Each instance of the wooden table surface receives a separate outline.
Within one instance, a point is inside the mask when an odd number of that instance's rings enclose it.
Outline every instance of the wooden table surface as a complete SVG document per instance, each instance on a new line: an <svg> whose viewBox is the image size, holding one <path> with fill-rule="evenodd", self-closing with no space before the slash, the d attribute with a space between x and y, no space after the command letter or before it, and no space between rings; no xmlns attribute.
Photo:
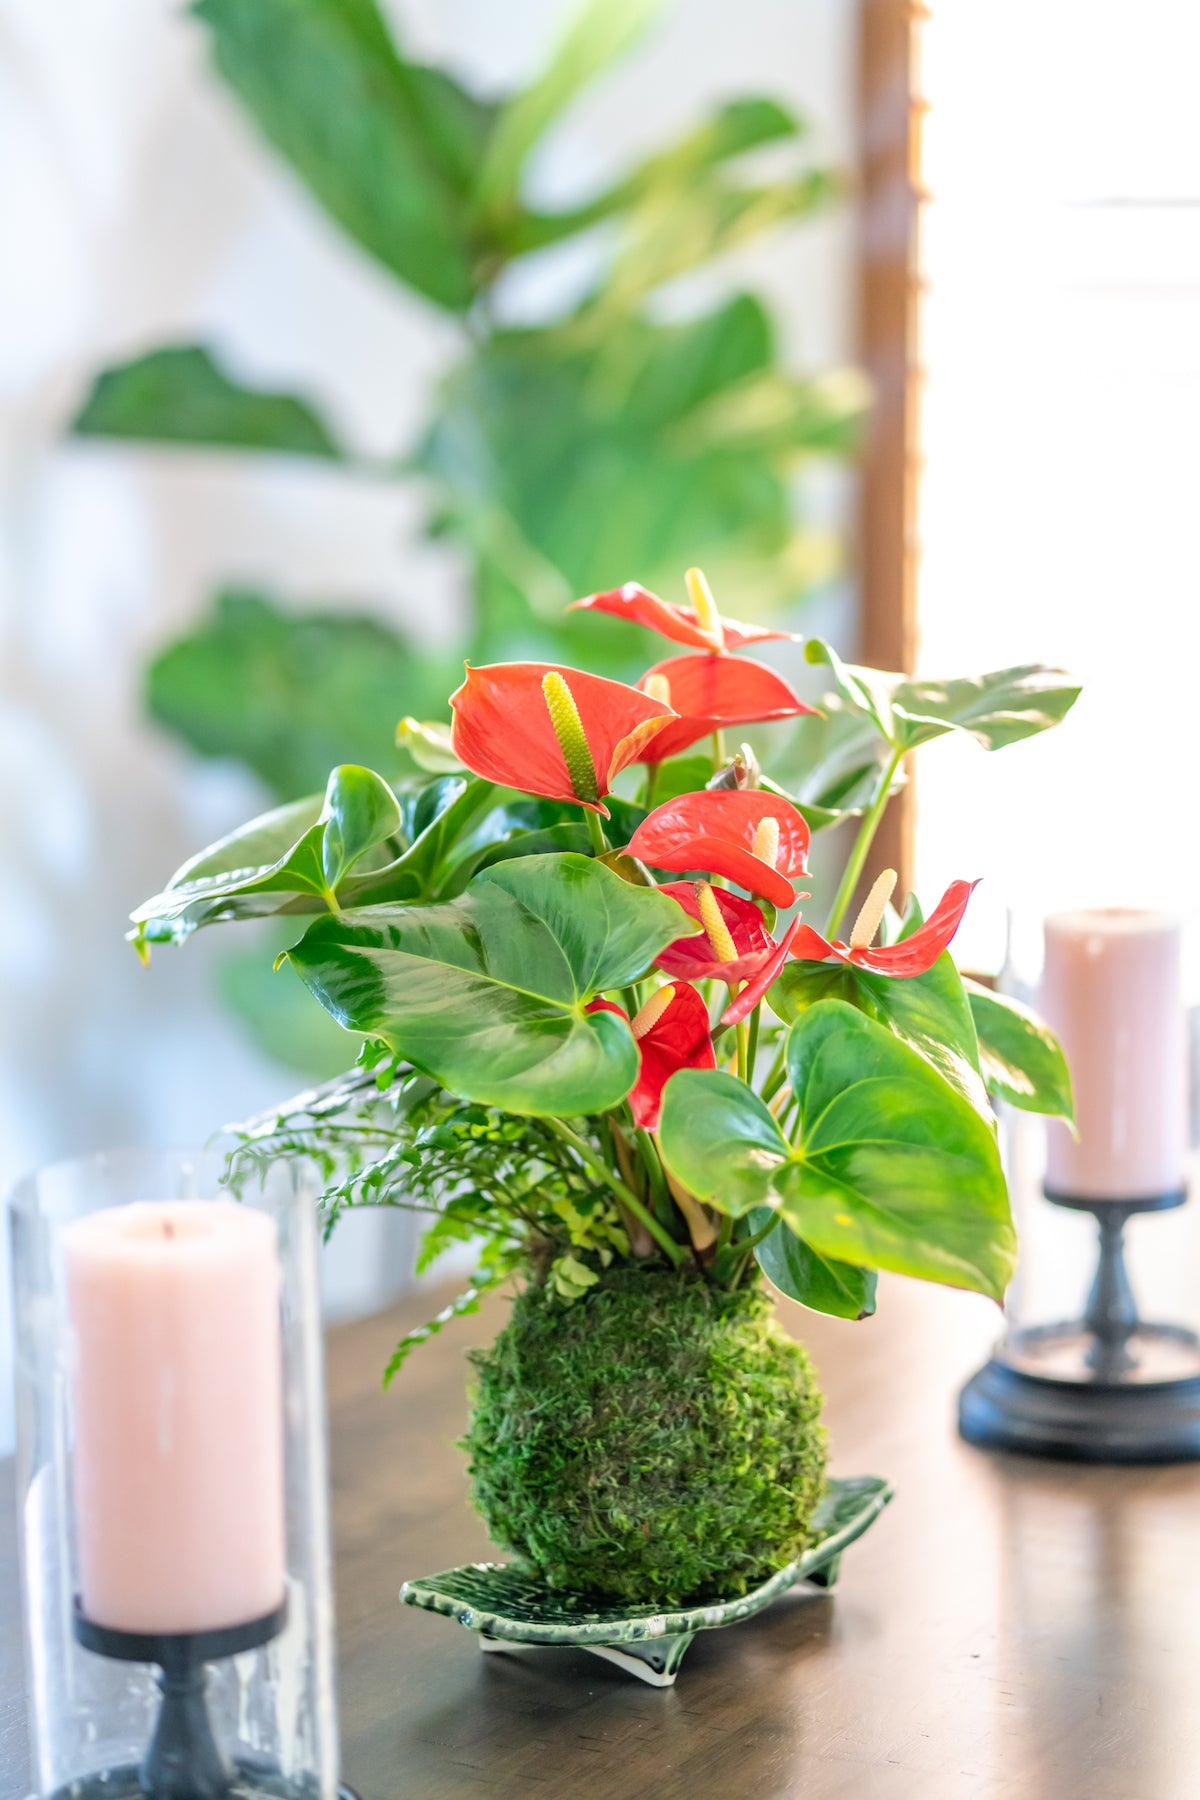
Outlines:
<svg viewBox="0 0 1200 1800"><path fill-rule="evenodd" d="M888 1474L899 1496L866 1538L847 1553L836 1593L790 1596L749 1623L696 1638L674 1690L653 1690L576 1651L484 1656L459 1625L397 1605L401 1580L489 1554L483 1529L467 1508L462 1462L452 1443L464 1419L462 1349L494 1332L502 1302L419 1349L388 1397L377 1378L397 1331L432 1310L428 1299L331 1333L329 1359L345 1774L366 1800L914 1800L1196 1800L1200 1793L1200 1469L1095 1470L987 1456L961 1445L952 1429L955 1388L985 1352L998 1315L969 1297L889 1282L878 1319L855 1327L786 1309L815 1352L827 1393L836 1472ZM0 1477L0 1800L26 1794L9 1481Z"/></svg>

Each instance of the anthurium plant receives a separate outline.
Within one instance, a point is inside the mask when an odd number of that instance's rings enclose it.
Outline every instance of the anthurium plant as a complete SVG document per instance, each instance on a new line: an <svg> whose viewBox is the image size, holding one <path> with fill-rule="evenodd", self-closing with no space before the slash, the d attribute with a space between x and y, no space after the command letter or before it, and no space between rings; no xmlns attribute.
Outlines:
<svg viewBox="0 0 1200 1800"><path fill-rule="evenodd" d="M953 730L991 751L1057 724L1078 694L1065 673L1031 665L940 683L846 665L820 640L804 653L830 670L832 690L815 709L749 651L777 634L721 616L702 573L688 571L685 606L631 585L579 601L578 607L649 628L679 648L631 686L560 665L521 662L471 668L450 701L450 725L404 720L405 741L430 772L399 787L361 766L334 769L325 792L258 817L193 859L134 914L136 946L182 941L199 927L278 914L295 923L295 940L281 957L330 1015L364 1042L357 1070L246 1129L242 1154L252 1160L290 1152L316 1156L327 1173L326 1222L358 1204L410 1207L427 1214L426 1262L455 1242L479 1245L480 1272L455 1311L474 1307L481 1289L519 1273L570 1305L618 1266L644 1266L734 1292L766 1275L784 1294L816 1310L858 1320L874 1311L877 1270L1004 1296L1016 1248L991 1101L1070 1117L1069 1075L1055 1039L1030 1012L962 979L949 950L974 884L955 880L925 918L914 895L896 912L893 873L882 870L853 915L878 825L912 748ZM761 722L790 722L812 754L798 792L783 792L726 733ZM816 893L808 868L812 834L850 816L859 821L842 880L829 898Z"/></svg>

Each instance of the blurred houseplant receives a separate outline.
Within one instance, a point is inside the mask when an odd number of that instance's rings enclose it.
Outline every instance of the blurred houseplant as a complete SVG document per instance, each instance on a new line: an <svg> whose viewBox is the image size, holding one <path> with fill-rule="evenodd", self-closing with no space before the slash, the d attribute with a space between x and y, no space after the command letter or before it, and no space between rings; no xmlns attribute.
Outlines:
<svg viewBox="0 0 1200 1800"><path fill-rule="evenodd" d="M774 671L742 652L766 634L718 615L704 577L689 572L690 608L666 603L635 584L578 603L592 619L652 627L676 647L633 687L565 666L523 661L473 668L452 698L453 728L439 754L459 767L410 795L361 766L334 769L325 792L251 822L192 861L134 915L136 943L181 942L200 926L283 912L293 930L285 957L332 1018L367 1037L362 1071L243 1133L243 1157L313 1156L326 1172L328 1226L350 1205L397 1205L429 1216L425 1260L462 1241L481 1243L480 1276L460 1303L398 1346L389 1377L421 1338L514 1274L523 1288L496 1346L476 1360L480 1386L467 1439L476 1498L494 1537L554 1586L651 1603L746 1591L801 1554L822 1485L825 1449L814 1377L803 1352L774 1324L760 1274L807 1307L855 1320L873 1312L878 1268L1003 1297L1016 1247L988 1092L1033 1110L1071 1116L1069 1077L1055 1039L1023 1008L965 988L948 950L974 884L955 881L926 922L913 899L902 919L887 907L895 876L885 871L843 941L852 897L903 755L953 730L993 750L1056 724L1078 692L1061 672L1030 665L952 682L920 682L845 664L816 639L805 654L831 671L835 690L817 717ZM748 750L726 756L726 728L798 718L813 727L814 770L828 738L856 734L877 752L858 833L820 932L801 919L811 834L845 816L832 789L803 804L764 777Z"/></svg>
<svg viewBox="0 0 1200 1800"><path fill-rule="evenodd" d="M631 632L597 633L589 617L562 610L574 595L610 586L632 569L652 585L698 554L752 613L786 607L829 567L829 545L797 517L796 464L807 455L848 455L865 402L863 383L851 370L802 379L781 367L764 304L739 291L681 323L657 323L650 306L663 286L762 232L835 204L842 186L834 172L806 165L804 124L771 98L734 99L579 205L549 213L528 203L530 161L580 90L635 44L660 9L660 0L587 0L541 74L500 101L475 96L446 71L410 61L371 0L194 0L218 72L261 132L345 234L403 285L458 324L461 348L418 441L381 470L354 457L305 399L242 387L206 346L160 348L100 375L73 426L82 435L321 459L343 471L424 483L430 533L448 535L469 555L474 616L463 651L474 661L510 654L585 661L615 675L635 672L636 647ZM203 755L238 758L283 802L311 791L334 762L359 762L394 774L410 765L393 740L398 715L436 712L462 661L421 645L383 618L342 609L293 612L277 596L235 589L217 595L208 619L157 654L146 676L150 713ZM296 1003L289 1018L264 1003L260 966L238 954L221 971L224 994L268 1053L317 1075L339 1051ZM584 294L543 325L505 324L503 280L516 264L587 238L595 272ZM745 156L769 149L788 166L765 181L745 173Z"/></svg>
<svg viewBox="0 0 1200 1800"><path fill-rule="evenodd" d="M583 655L612 673L631 672L636 651L631 633L597 634L588 616L562 612L574 595L611 586L633 568L648 582L668 579L697 553L755 611L787 604L805 589L818 551L797 520L791 474L799 456L848 453L864 403L863 383L850 371L803 380L780 367L764 305L741 292L677 325L654 322L648 303L665 284L777 224L829 207L841 190L834 173L805 166L803 124L772 99L731 100L603 190L565 211L543 212L527 203L528 170L546 135L583 87L638 41L660 0L589 0L533 83L499 101L479 99L445 71L408 60L370 0L198 0L191 9L207 30L216 68L264 136L348 237L406 287L458 324L461 348L417 443L373 475L425 483L430 532L449 534L469 553L475 595L469 654ZM205 754L238 756L284 801L309 791L336 760L399 768L392 739L397 714L436 712L460 662L430 654L376 617L290 613L275 597L238 591L219 596L208 622L156 658L147 685L152 714ZM352 475L363 466L304 399L239 386L207 347L176 344L101 374L73 426L78 434L323 459ZM595 272L585 292L547 323L521 328L504 323L503 280L515 264L588 236ZM770 145L792 165L768 181L747 178L741 158Z"/></svg>

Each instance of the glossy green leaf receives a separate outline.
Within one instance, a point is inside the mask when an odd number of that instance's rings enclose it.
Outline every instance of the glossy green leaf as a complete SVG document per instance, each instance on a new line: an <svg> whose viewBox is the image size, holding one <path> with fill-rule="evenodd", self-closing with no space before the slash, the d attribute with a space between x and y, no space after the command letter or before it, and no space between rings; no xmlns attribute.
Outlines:
<svg viewBox="0 0 1200 1800"><path fill-rule="evenodd" d="M543 73L528 86L514 94L501 109L479 167L476 184L476 201L482 211L502 212L515 210L525 158L543 133L579 93L582 88L636 43L661 9L661 0L585 0L564 34Z"/></svg>
<svg viewBox="0 0 1200 1800"><path fill-rule="evenodd" d="M341 454L320 418L306 403L295 397L246 387L234 382L204 346L177 346L157 350L100 374L71 428L76 435L273 452L337 459Z"/></svg>
<svg viewBox="0 0 1200 1800"><path fill-rule="evenodd" d="M975 1025L963 982L949 951L944 951L930 970L921 976L899 977L882 974L850 964L795 960L787 962L768 994L769 1006L788 1024L798 1019L813 1005L830 997L855 1006L923 1055L989 1122L993 1117L981 1075ZM915 898L911 898L898 937L906 937L919 927L923 918Z"/></svg>
<svg viewBox="0 0 1200 1800"><path fill-rule="evenodd" d="M331 904L331 890L340 889L339 897L376 886L381 869L395 870L396 839L402 828L401 811L388 785L370 770L342 765L331 773L323 801L313 798L278 808L223 838L181 866L163 892L147 901L132 914L136 938L151 942L180 942L202 925L281 913L322 910ZM387 891L419 891L415 879L392 880ZM347 878L358 869L357 887L349 887Z"/></svg>
<svg viewBox="0 0 1200 1800"><path fill-rule="evenodd" d="M329 889L335 889L366 852L395 837L401 828L401 812L394 793L385 781L371 770L356 765L342 765L333 771L328 784L322 816L324 824L321 852L324 881Z"/></svg>
<svg viewBox="0 0 1200 1800"><path fill-rule="evenodd" d="M768 1278L783 1294L815 1311L856 1321L871 1316L876 1310L877 1274L873 1271L824 1258L783 1224L771 1231L756 1250L757 1261ZM749 1214L749 1223L755 1232L765 1229L773 1215L771 1209L765 1207Z"/></svg>
<svg viewBox="0 0 1200 1800"><path fill-rule="evenodd" d="M420 293L449 310L465 310L480 283L467 188L492 130L495 110L474 98L442 72L412 65L398 51L373 0L194 0L193 11L208 27L216 66L268 139L291 164L333 219L374 257Z"/></svg>
<svg viewBox="0 0 1200 1800"><path fill-rule="evenodd" d="M330 768L342 762L360 763L389 775L402 766L394 741L397 720L404 712L431 712L443 704L460 668L457 658L425 654L379 618L347 612L289 612L264 595L232 589L217 596L211 615L159 653L146 674L147 699L152 715L204 756L238 757L284 800L323 787Z"/></svg>
<svg viewBox="0 0 1200 1800"><path fill-rule="evenodd" d="M973 737L985 750L995 750L1059 724L1082 690L1064 671L1039 665L1022 665L951 681L917 680L897 674L845 664L825 641L812 637L804 647L808 661L830 665L844 697L868 718L892 748L907 752L954 729Z"/></svg>
<svg viewBox="0 0 1200 1800"><path fill-rule="evenodd" d="M658 952L679 932L680 908L665 895L629 885L594 861L574 854L520 859L482 872L460 898L439 905L383 908L318 920L289 954L301 977L329 1012L348 1028L377 1036L458 1095L513 1112L566 1116L605 1110L622 1100L635 1080L639 1058L626 1022L611 1013L586 1014L586 1005L601 990L622 987L645 972Z"/></svg>
<svg viewBox="0 0 1200 1800"><path fill-rule="evenodd" d="M985 1120L918 1053L850 1005L831 998L812 1005L788 1034L788 1068L800 1109L794 1142L790 1144L761 1100L729 1074L683 1070L665 1089L661 1129L663 1152L674 1175L697 1196L719 1210L740 1214L756 1206L775 1206L787 1227L825 1259L966 1287L1001 1300L1015 1261L1015 1236L994 1133Z"/></svg>
<svg viewBox="0 0 1200 1800"><path fill-rule="evenodd" d="M1073 1120L1072 1084L1067 1061L1057 1037L1037 1014L1011 997L997 993L965 978L964 986L975 1022L983 1077L990 1091L1022 1110Z"/></svg>

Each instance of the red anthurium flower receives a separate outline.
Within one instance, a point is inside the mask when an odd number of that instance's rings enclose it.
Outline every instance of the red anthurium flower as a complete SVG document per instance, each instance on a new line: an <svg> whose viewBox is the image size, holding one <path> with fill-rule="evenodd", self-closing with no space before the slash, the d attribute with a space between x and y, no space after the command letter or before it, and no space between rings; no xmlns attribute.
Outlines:
<svg viewBox="0 0 1200 1800"><path fill-rule="evenodd" d="M885 975L908 978L926 974L949 944L959 925L976 882L953 881L929 919L909 937L891 946L870 945L887 895L872 920L867 913L872 901L868 901L848 943L828 941L809 926L802 926L793 941L790 954L799 959L823 961L832 958Z"/></svg>
<svg viewBox="0 0 1200 1800"><path fill-rule="evenodd" d="M732 651L751 643L797 638L799 634L773 630L733 620L715 613L715 607L705 608L703 594L698 595L702 605L682 606L667 602L638 584L631 581L620 588L592 595L573 603L573 609L596 610L654 630L674 642L716 653ZM688 583L695 593L697 584L693 581ZM690 576L699 576L699 571L689 571Z"/></svg>
<svg viewBox="0 0 1200 1800"><path fill-rule="evenodd" d="M721 1025L738 1025L754 1010L776 978L791 951L795 940L801 928L801 922L798 917L791 924L758 970L747 982L744 988L730 1002L721 1017Z"/></svg>
<svg viewBox="0 0 1200 1800"><path fill-rule="evenodd" d="M630 1023L640 1054L640 1073L629 1097L636 1126L653 1131L658 1125L662 1091L672 1075L682 1068L715 1069L716 1061L710 1033L708 1011L698 990L684 981L658 988ZM623 1009L601 998L591 1003L586 1011L609 1010L627 1019Z"/></svg>
<svg viewBox="0 0 1200 1800"><path fill-rule="evenodd" d="M574 802L607 816L603 800L620 770L639 759L647 744L674 715L671 706L624 684L567 668L539 663L513 663L471 668L450 702L453 712L451 746L458 759L473 772L499 784L544 797Z"/></svg>
<svg viewBox="0 0 1200 1800"><path fill-rule="evenodd" d="M774 946L758 907L752 901L724 889L713 888L706 882L665 883L659 891L673 897L687 914L703 928L698 935L676 939L656 958L656 966L669 975L685 977L694 981L716 977L733 985L754 977L770 956Z"/></svg>
<svg viewBox="0 0 1200 1800"><path fill-rule="evenodd" d="M805 876L810 833L802 814L788 800L760 789L708 790L681 795L656 809L637 829L629 847L632 854L654 867L681 871L699 869L724 876L780 907L790 907L798 897L792 878Z"/></svg>
<svg viewBox="0 0 1200 1800"><path fill-rule="evenodd" d="M697 654L666 659L650 669L637 685L681 715L647 743L640 760L656 763L674 755L723 727L791 718L819 710L801 701L787 682L768 666L746 658Z"/></svg>

